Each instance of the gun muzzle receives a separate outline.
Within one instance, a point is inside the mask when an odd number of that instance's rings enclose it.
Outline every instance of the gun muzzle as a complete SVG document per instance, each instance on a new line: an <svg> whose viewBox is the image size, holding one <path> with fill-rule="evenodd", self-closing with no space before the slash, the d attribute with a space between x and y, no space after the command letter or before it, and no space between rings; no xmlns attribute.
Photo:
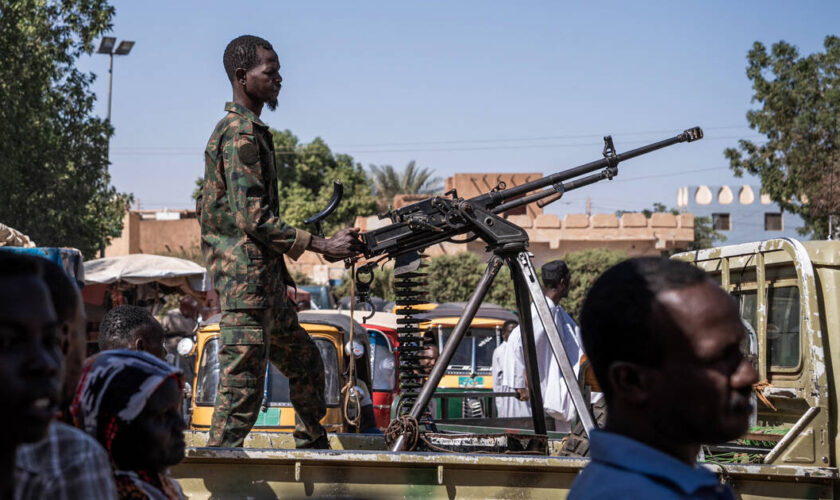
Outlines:
<svg viewBox="0 0 840 500"><path fill-rule="evenodd" d="M694 127L684 131L681 135L684 136L684 142L692 142L703 138L703 130L699 127Z"/></svg>

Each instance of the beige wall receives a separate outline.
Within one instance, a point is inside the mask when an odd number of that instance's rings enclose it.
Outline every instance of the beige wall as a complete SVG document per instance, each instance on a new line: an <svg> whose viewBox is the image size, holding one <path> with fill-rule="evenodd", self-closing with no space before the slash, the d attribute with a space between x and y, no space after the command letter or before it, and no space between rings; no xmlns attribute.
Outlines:
<svg viewBox="0 0 840 500"><path fill-rule="evenodd" d="M187 217L176 220L165 220L143 219L140 213L131 210L125 215L123 231L120 237L114 239L105 250L106 257L125 255L138 253L157 254L183 253L187 254L198 252L200 247L200 229L197 219L189 216L191 212L185 211Z"/></svg>

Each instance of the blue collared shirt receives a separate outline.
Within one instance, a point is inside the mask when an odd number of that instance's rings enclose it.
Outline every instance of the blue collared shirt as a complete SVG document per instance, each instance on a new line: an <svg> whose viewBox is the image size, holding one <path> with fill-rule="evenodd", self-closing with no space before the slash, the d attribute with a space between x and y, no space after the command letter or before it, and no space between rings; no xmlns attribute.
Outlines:
<svg viewBox="0 0 840 500"><path fill-rule="evenodd" d="M700 467L693 467L671 456L625 436L600 430L593 430L590 439L591 460L573 484L567 499L707 499L734 500L734 494L730 488L720 483L714 474Z"/></svg>

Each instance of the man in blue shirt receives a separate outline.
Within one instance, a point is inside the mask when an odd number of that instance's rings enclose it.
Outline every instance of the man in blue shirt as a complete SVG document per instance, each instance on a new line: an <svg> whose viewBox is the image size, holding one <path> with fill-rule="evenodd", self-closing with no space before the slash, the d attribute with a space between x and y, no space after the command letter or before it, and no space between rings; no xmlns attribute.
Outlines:
<svg viewBox="0 0 840 500"><path fill-rule="evenodd" d="M735 497L729 487L721 485L714 474L695 465L701 444L723 442L740 437L746 432L751 409L750 391L757 378L756 370L738 348L744 333L737 305L729 295L699 269L683 262L651 257L629 259L613 267L596 280L586 298L581 315L582 340L607 403L607 422L603 430L595 430L590 437L591 462L573 484L569 499L628 498L675 499L679 498L730 499Z"/></svg>

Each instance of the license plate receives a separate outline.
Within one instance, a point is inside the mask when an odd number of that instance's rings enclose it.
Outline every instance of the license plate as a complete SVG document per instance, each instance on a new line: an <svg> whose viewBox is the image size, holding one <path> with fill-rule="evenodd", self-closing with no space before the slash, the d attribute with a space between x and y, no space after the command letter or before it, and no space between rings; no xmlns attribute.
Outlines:
<svg viewBox="0 0 840 500"><path fill-rule="evenodd" d="M466 376L460 376L458 382L460 388L483 387L484 383L483 377L479 376L474 378Z"/></svg>
<svg viewBox="0 0 840 500"><path fill-rule="evenodd" d="M258 414L258 418L255 424L255 427L260 427L279 426L280 422L280 414L281 408L268 408L267 411L262 411Z"/></svg>

